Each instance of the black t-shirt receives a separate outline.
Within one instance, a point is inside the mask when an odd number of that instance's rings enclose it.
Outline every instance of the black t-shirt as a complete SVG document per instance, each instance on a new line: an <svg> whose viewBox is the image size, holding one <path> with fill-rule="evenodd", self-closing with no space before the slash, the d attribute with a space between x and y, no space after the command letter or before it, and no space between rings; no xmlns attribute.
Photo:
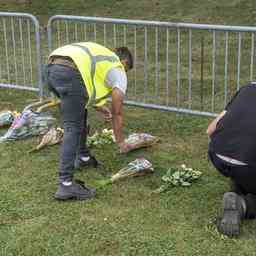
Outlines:
<svg viewBox="0 0 256 256"><path fill-rule="evenodd" d="M211 141L209 147L210 151L238 160L253 166L256 166L256 84L251 83L251 84L242 87L235 95L225 108L227 112L219 121L214 132L211 136Z"/></svg>

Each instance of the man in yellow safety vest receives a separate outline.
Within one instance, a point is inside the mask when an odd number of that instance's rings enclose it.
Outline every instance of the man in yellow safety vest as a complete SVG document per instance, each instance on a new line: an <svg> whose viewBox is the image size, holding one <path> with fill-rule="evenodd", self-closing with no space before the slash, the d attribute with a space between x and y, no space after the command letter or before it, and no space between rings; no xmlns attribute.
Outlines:
<svg viewBox="0 0 256 256"><path fill-rule="evenodd" d="M50 54L49 59L47 73L47 78L49 89L57 95L61 101L61 112L64 129L64 137L61 149L60 165L59 170L59 184L57 192L55 194L56 199L64 200L73 198L83 200L94 197L96 192L95 189L86 187L83 182L73 179L74 168L91 165L96 167L98 162L89 152L86 145L87 129L87 107L90 105L94 106L102 115L107 120L112 120L112 124L116 142L120 148L120 152L124 153L128 152L131 148L130 144L125 143L122 130L123 120L122 107L127 85L127 79L126 72L133 67L133 59L128 47L123 47L117 48L113 51L101 45L91 42L85 42L66 45L55 50ZM112 105L110 110L104 105L108 96L112 96Z"/></svg>

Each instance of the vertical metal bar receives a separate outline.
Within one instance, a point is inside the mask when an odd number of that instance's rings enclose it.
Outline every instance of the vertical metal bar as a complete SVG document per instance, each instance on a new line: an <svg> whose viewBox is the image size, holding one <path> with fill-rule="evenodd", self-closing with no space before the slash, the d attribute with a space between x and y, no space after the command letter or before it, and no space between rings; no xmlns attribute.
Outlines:
<svg viewBox="0 0 256 256"><path fill-rule="evenodd" d="M155 30L155 93L156 101L159 94L159 64L160 66L159 59L159 44L158 31L158 27L156 27Z"/></svg>
<svg viewBox="0 0 256 256"><path fill-rule="evenodd" d="M8 45L7 38L6 25L6 21L4 17L3 20L3 27L4 35L5 47L6 61L7 77L9 83L10 81L10 73L9 60Z"/></svg>
<svg viewBox="0 0 256 256"><path fill-rule="evenodd" d="M237 62L237 90L239 90L240 86L240 70L241 54L241 32L239 32L238 35L238 55L237 59L238 57Z"/></svg>
<svg viewBox="0 0 256 256"><path fill-rule="evenodd" d="M87 41L87 24L85 22L84 27L84 40Z"/></svg>
<svg viewBox="0 0 256 256"><path fill-rule="evenodd" d="M135 25L134 30L134 96L137 97L136 92L137 94L137 28Z"/></svg>
<svg viewBox="0 0 256 256"><path fill-rule="evenodd" d="M2 66L0 61L0 81L2 78Z"/></svg>
<svg viewBox="0 0 256 256"><path fill-rule="evenodd" d="M213 38L211 39L213 40L212 43L213 44L212 51L212 98L211 102L212 100L211 108L212 112L214 112L215 106L215 74L216 76L215 72L216 56L216 31L214 30L212 34Z"/></svg>
<svg viewBox="0 0 256 256"><path fill-rule="evenodd" d="M104 36L103 34L104 40L103 38L104 42L104 46L106 46L106 40L107 42L106 35L106 25L104 22L103 28L103 32Z"/></svg>
<svg viewBox="0 0 256 256"><path fill-rule="evenodd" d="M0 60L0 79L2 79L2 72L3 74L2 69L2 64L1 66L2 62ZM0 48L0 55L2 58L2 54L1 53L3 49L3 46L1 50ZM2 38L0 38L0 43L2 46ZM1 20L4 18L0 17ZM1 36L3 35L1 34L0 34Z"/></svg>
<svg viewBox="0 0 256 256"><path fill-rule="evenodd" d="M75 41L78 42L78 26L76 22L75 24L75 30L74 28L75 32Z"/></svg>
<svg viewBox="0 0 256 256"><path fill-rule="evenodd" d="M21 19L19 19L19 28L20 36L21 50L22 64L23 76L23 80L25 86L26 83L25 67L24 51L23 33Z"/></svg>
<svg viewBox="0 0 256 256"><path fill-rule="evenodd" d="M2 79L2 63L0 60L0 84L2 81L1 82ZM2 46L2 36L3 32L2 34L1 32L0 37L1 35L0 39L0 43ZM3 46L0 50L0 55L2 59L2 54ZM3 23L3 17L0 17L1 23ZM2 29L2 25L0 25L1 30Z"/></svg>
<svg viewBox="0 0 256 256"><path fill-rule="evenodd" d="M147 27L145 27L144 30L144 102L145 102L147 97L148 81L148 34Z"/></svg>
<svg viewBox="0 0 256 256"><path fill-rule="evenodd" d="M250 69L250 81L253 81L253 73L254 59L255 45L255 41L254 37L255 39L255 35L253 32L251 35L251 54Z"/></svg>
<svg viewBox="0 0 256 256"><path fill-rule="evenodd" d="M60 22L58 19L57 24L57 46L60 47L61 45L61 36L60 29L61 31L60 26Z"/></svg>
<svg viewBox="0 0 256 256"><path fill-rule="evenodd" d="M52 28L53 24L52 20L49 20L47 26L47 38L48 48L48 52L49 54L52 50L53 49L52 44Z"/></svg>
<svg viewBox="0 0 256 256"><path fill-rule="evenodd" d="M30 24L29 20L27 20L27 24L28 36L28 45L29 53L28 51L29 59L30 75L31 86L33 83L33 75L32 60L32 56L31 43L31 39L30 32L31 34L30 28Z"/></svg>
<svg viewBox="0 0 256 256"><path fill-rule="evenodd" d="M114 44L115 49L117 45L116 32L116 24L114 24L113 26L113 30Z"/></svg>
<svg viewBox="0 0 256 256"><path fill-rule="evenodd" d="M176 95L177 107L179 107L180 103L180 30L181 29L177 28L177 73L176 77L177 81L177 86L176 84L177 88Z"/></svg>
<svg viewBox="0 0 256 256"><path fill-rule="evenodd" d="M169 103L169 30L167 27L166 32L166 104L168 107Z"/></svg>
<svg viewBox="0 0 256 256"><path fill-rule="evenodd" d="M97 42L97 30L96 23L93 24L94 30L94 42Z"/></svg>
<svg viewBox="0 0 256 256"><path fill-rule="evenodd" d="M65 21L65 32L66 42L68 45L70 41L69 40L69 32L68 23L69 22Z"/></svg>
<svg viewBox="0 0 256 256"><path fill-rule="evenodd" d="M43 95L43 86L42 71L42 67L41 62L42 64L41 53L41 48L40 43L41 41L40 36L39 23L37 19L35 17L33 20L33 24L35 28L35 39L36 47L37 65L38 77L37 82L38 80L39 96L42 97ZM48 40L48 44L51 48L51 35L50 36ZM48 31L48 35L51 34L51 30L51 27ZM50 41L50 45L49 43Z"/></svg>
<svg viewBox="0 0 256 256"><path fill-rule="evenodd" d="M18 84L18 80L17 65L16 50L16 44L14 30L14 19L12 16L11 21L11 25L12 37L13 51L14 63L15 79L16 84Z"/></svg>
<svg viewBox="0 0 256 256"><path fill-rule="evenodd" d="M188 46L189 54L189 65L188 74L189 82L188 95L189 105L189 109L191 109L192 105L192 31L193 30L189 29L189 48Z"/></svg>
<svg viewBox="0 0 256 256"><path fill-rule="evenodd" d="M201 97L200 95L201 101L201 109L205 108L204 107L203 103L204 91L204 36L201 36L201 71L200 86L200 93Z"/></svg>
<svg viewBox="0 0 256 256"><path fill-rule="evenodd" d="M127 31L126 30L126 25L124 25L123 28L123 35L124 45L125 47L127 43L127 39L126 35Z"/></svg>
<svg viewBox="0 0 256 256"><path fill-rule="evenodd" d="M229 33L227 32L225 32L225 60L224 73L225 71L224 76L224 103L225 107L227 103L227 82L228 66L228 52L229 48L228 47Z"/></svg>

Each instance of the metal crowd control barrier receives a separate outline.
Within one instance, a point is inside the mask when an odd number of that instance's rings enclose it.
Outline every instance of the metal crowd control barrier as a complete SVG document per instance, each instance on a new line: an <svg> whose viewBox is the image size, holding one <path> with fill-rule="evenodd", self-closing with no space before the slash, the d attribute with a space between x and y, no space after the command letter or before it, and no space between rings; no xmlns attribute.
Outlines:
<svg viewBox="0 0 256 256"><path fill-rule="evenodd" d="M0 12L0 56L1 60L0 65L0 87L20 89L25 90L38 91L41 96L43 92L42 85L41 57L40 40L39 24L37 19L32 15L24 13L18 13Z"/></svg>
<svg viewBox="0 0 256 256"><path fill-rule="evenodd" d="M110 48L125 45L131 49L134 57L134 70L128 73L129 78L127 103L132 105L178 112L208 116L212 116L221 111L231 97L240 86L255 78L255 27L229 26L163 22L119 19L57 15L50 18L47 28L48 38L48 46L50 51L62 45L82 41L93 41L104 45Z"/></svg>

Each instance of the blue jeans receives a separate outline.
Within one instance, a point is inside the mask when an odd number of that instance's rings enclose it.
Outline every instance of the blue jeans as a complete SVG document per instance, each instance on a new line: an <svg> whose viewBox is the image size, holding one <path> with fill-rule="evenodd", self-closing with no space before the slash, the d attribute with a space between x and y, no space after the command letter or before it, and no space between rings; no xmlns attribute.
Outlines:
<svg viewBox="0 0 256 256"><path fill-rule="evenodd" d="M70 181L73 179L75 158L81 156L87 156L89 152L86 146L87 132L87 111L85 108L88 101L88 95L83 81L81 75L78 71L66 66L53 64L49 64L47 70L47 80L49 88L61 101L61 117L63 122L64 136L60 154L59 178L60 182L66 181Z"/></svg>

